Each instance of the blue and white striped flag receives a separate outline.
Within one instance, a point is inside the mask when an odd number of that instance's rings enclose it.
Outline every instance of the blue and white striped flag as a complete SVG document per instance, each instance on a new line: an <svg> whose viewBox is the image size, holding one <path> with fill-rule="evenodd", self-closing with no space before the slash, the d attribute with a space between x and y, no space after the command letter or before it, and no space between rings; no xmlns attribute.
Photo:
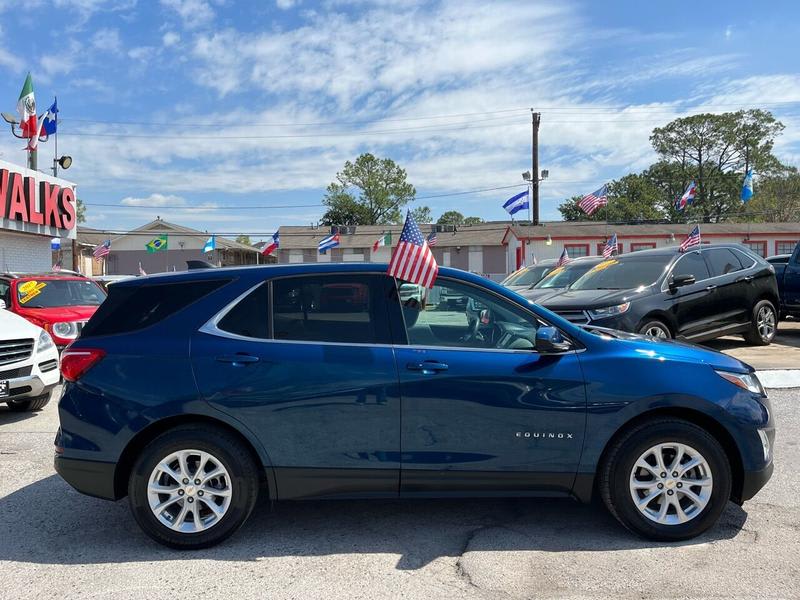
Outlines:
<svg viewBox="0 0 800 600"><path fill-rule="evenodd" d="M753 195L753 182L752 178L753 176L752 169L749 169L746 173L743 183L741 194L741 200L745 202L749 201Z"/></svg>
<svg viewBox="0 0 800 600"><path fill-rule="evenodd" d="M527 190L510 198L504 203L503 208L512 216L518 212L529 208L529 191Z"/></svg>
<svg viewBox="0 0 800 600"><path fill-rule="evenodd" d="M338 246L340 243L340 237L338 232L324 238L319 242L318 246L318 250L320 254L325 254L328 250Z"/></svg>

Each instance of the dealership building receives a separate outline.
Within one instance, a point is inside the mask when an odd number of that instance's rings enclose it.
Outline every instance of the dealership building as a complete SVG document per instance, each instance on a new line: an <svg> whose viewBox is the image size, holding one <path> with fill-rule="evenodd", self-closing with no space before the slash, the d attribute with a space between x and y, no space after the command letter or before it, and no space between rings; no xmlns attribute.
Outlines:
<svg viewBox="0 0 800 600"><path fill-rule="evenodd" d="M437 230L437 244L432 248L438 264L476 272L498 281L523 265L538 260L558 258L565 248L570 257L601 255L607 239L616 233L619 254L657 247L678 246L695 224L636 224L616 225L599 222L548 222L535 226L500 221L468 226L421 225L424 236ZM392 247L398 243L402 225L338 227L341 245L321 255L317 249L318 242L338 229L334 227L281 227L278 261L282 263L321 262L389 262L392 248L385 246L372 250L373 243L385 233L391 234ZM699 224L703 243L738 243L746 246L761 256L790 253L800 238L800 222L785 223L715 223Z"/></svg>
<svg viewBox="0 0 800 600"><path fill-rule="evenodd" d="M49 271L52 267L51 240L59 237L62 244L70 245L76 237L76 187L74 183L0 160L0 272L36 272ZM72 265L63 265L68 268Z"/></svg>

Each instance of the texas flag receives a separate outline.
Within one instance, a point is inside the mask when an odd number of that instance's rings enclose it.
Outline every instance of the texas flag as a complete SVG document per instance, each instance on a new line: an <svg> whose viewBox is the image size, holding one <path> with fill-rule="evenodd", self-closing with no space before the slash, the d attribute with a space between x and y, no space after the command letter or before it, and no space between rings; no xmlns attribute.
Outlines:
<svg viewBox="0 0 800 600"><path fill-rule="evenodd" d="M264 249L260 252L264 256L268 256L280 247L279 231L276 231L272 237L272 241L264 247Z"/></svg>

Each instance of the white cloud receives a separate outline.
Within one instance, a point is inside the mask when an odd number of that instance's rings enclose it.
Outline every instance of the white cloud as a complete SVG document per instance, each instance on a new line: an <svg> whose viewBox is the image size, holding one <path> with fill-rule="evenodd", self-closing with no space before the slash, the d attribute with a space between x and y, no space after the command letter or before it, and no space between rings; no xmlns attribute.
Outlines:
<svg viewBox="0 0 800 600"><path fill-rule="evenodd" d="M286 10L293 8L297 4L299 3L298 0L276 0L276 5L279 9Z"/></svg>
<svg viewBox="0 0 800 600"><path fill-rule="evenodd" d="M153 193L146 197L126 197L120 200L120 204L128 206L182 206L186 204L185 198L175 195L166 195L159 193Z"/></svg>
<svg viewBox="0 0 800 600"><path fill-rule="evenodd" d="M165 47L170 47L175 45L179 42L181 38L179 34L173 31L169 31L164 34L162 38L162 42Z"/></svg>
<svg viewBox="0 0 800 600"><path fill-rule="evenodd" d="M215 12L209 3L203 0L161 0L161 5L177 13L182 20L184 25L187 29L191 29L202 26L212 21L215 16Z"/></svg>
<svg viewBox="0 0 800 600"><path fill-rule="evenodd" d="M135 47L128 51L128 55L131 59L139 61L148 61L154 57L158 54L158 48L151 46L141 46L139 47Z"/></svg>
<svg viewBox="0 0 800 600"><path fill-rule="evenodd" d="M116 53L120 52L122 46L118 29L104 28L98 30L92 37L92 46L96 49L105 52Z"/></svg>

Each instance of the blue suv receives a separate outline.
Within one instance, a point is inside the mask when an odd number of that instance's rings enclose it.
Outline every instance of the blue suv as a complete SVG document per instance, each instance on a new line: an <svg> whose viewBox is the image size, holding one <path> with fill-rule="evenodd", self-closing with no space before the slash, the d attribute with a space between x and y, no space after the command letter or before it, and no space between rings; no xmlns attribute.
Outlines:
<svg viewBox="0 0 800 600"><path fill-rule="evenodd" d="M768 400L752 368L733 358L686 344L573 324L484 278L445 267L430 291L388 278L385 265L344 263L209 269L137 278L114 284L109 296L61 358L64 385L54 467L78 491L113 501L127 495L136 521L154 540L175 548L208 547L228 537L245 522L261 493L273 500L317 498L379 498L453 496L565 496L588 502L596 492L623 526L647 538L672 541L692 538L713 525L729 500L740 503L752 497L771 477L774 423Z"/></svg>

